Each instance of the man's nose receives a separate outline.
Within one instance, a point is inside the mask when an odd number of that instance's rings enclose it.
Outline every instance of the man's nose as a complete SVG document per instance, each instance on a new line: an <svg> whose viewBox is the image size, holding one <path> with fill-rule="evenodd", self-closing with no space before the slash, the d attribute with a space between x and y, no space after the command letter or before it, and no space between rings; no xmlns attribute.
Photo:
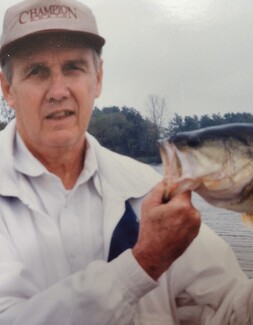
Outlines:
<svg viewBox="0 0 253 325"><path fill-rule="evenodd" d="M48 101L61 101L69 96L69 91L68 84L66 79L62 73L55 73L51 75L50 80L48 87L47 96Z"/></svg>

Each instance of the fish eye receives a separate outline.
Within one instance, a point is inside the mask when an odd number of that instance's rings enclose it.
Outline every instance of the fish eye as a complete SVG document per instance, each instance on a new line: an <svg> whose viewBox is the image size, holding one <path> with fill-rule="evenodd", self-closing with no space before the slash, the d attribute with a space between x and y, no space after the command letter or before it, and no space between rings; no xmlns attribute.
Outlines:
<svg viewBox="0 0 253 325"><path fill-rule="evenodd" d="M182 148L186 146L187 146L188 136L187 138L183 132L182 133L178 133L174 135L173 134L170 138L170 142L175 144L178 148Z"/></svg>
<svg viewBox="0 0 253 325"><path fill-rule="evenodd" d="M175 144L178 148L188 147L195 148L193 147L197 147L201 144L201 140L199 135L193 134L193 132L180 132L170 137L170 142Z"/></svg>
<svg viewBox="0 0 253 325"><path fill-rule="evenodd" d="M193 136L195 137L189 137L187 140L187 145L190 147L196 147L200 145L200 138L197 136Z"/></svg>

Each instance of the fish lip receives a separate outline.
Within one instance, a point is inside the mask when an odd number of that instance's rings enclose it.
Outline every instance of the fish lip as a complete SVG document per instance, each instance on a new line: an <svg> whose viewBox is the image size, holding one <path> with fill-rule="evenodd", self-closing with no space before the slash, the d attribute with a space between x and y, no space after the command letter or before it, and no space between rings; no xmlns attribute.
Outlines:
<svg viewBox="0 0 253 325"><path fill-rule="evenodd" d="M177 179L181 176L182 170L182 165L180 159L178 155L176 146L172 143L167 141L161 143L161 156L163 164L166 170L165 172L170 179L172 180Z"/></svg>

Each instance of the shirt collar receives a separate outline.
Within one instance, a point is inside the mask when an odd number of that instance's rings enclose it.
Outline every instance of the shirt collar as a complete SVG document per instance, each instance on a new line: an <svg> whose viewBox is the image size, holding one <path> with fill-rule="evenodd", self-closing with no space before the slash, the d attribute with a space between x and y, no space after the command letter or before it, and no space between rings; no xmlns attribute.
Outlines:
<svg viewBox="0 0 253 325"><path fill-rule="evenodd" d="M46 172L48 172L47 171L43 164L36 158L31 153L26 146L18 133L19 132L16 132L14 140L13 153L13 165L15 169L19 172L28 176L34 177L39 176Z"/></svg>
<svg viewBox="0 0 253 325"><path fill-rule="evenodd" d="M33 156L24 143L17 131L14 139L13 156L13 163L14 167L17 171L30 177L36 177L40 176L45 173L49 174L48 170L45 167L37 158ZM98 164L96 155L93 147L90 142L86 136L86 148L84 166L75 186L75 187L86 182L93 177L98 171ZM94 182L96 188L99 193L102 193L98 182Z"/></svg>
<svg viewBox="0 0 253 325"><path fill-rule="evenodd" d="M86 136L86 147L85 156L84 165L83 169L80 174L76 185L87 182L90 178L94 177L94 176L98 171L98 164L97 159L94 148L93 147L90 142Z"/></svg>

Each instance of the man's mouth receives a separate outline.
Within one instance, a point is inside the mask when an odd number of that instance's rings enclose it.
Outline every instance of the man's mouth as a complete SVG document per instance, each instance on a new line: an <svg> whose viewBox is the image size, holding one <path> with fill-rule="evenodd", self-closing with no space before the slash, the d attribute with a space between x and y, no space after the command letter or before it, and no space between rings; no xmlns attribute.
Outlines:
<svg viewBox="0 0 253 325"><path fill-rule="evenodd" d="M65 110L63 111L54 112L46 116L46 119L55 120L60 120L71 116L75 114L73 111Z"/></svg>

